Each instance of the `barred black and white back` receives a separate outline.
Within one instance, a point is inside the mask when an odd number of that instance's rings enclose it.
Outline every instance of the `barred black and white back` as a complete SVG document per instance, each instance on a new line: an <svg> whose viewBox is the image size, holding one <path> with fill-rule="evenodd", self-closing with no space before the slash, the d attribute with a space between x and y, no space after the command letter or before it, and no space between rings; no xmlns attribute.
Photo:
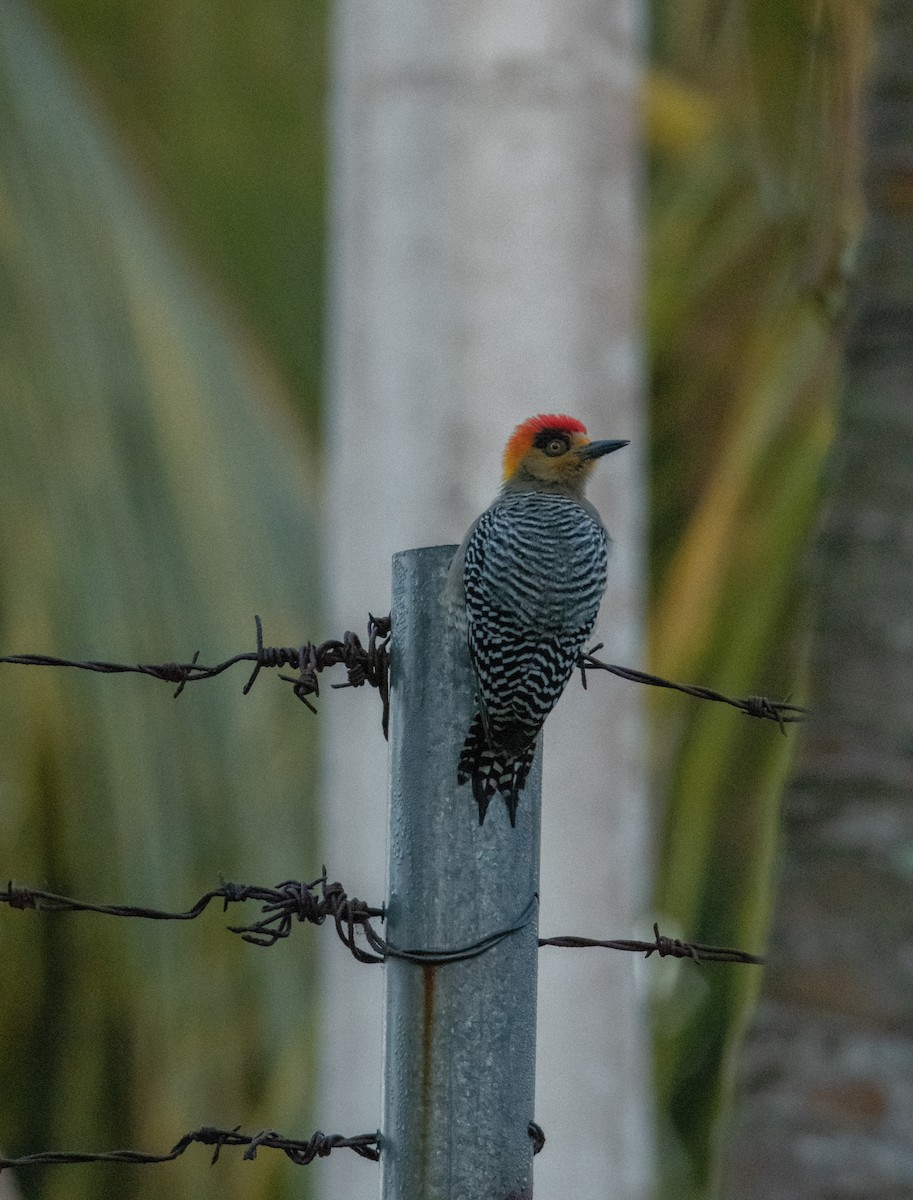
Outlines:
<svg viewBox="0 0 913 1200"><path fill-rule="evenodd" d="M513 826L519 797L533 761L537 734L560 696L593 629L606 581L608 537L592 505L562 493L507 490L479 519L466 540L462 569L470 654L477 681L477 709L459 759L458 782L471 782L481 824L493 796L502 794Z"/></svg>

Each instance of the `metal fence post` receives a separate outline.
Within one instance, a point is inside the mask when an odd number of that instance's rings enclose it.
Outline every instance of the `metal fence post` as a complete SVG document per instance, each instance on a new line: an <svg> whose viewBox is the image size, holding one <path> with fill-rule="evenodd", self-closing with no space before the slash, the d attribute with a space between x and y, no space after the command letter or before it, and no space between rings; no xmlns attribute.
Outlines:
<svg viewBox="0 0 913 1200"><path fill-rule="evenodd" d="M481 828L469 787L456 787L458 753L470 721L473 687L465 640L440 595L455 546L436 546L398 553L393 563L388 939L400 948L454 950L519 923L528 909L529 922L492 949L468 961L433 966L392 959L386 963L382 1200L523 1200L532 1196L532 1144L527 1127L533 1118L538 921L537 917L541 768L539 754L520 804L516 829L510 828L504 804L496 797Z"/></svg>

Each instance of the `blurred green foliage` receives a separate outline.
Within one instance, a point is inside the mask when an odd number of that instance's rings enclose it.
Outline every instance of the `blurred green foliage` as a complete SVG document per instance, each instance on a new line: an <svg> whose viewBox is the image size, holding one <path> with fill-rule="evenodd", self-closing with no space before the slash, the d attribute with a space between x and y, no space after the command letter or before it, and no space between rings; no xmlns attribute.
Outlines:
<svg viewBox="0 0 913 1200"><path fill-rule="evenodd" d="M843 283L859 226L859 101L869 50L869 6L832 0L773 0L769 3L653 0L652 61L647 90L647 121L652 154L649 183L647 308L652 378L652 602L650 624L652 670L740 695L757 690L776 699L801 690L806 611L805 548L817 511L823 464L829 446L838 376ZM691 939L760 950L766 937L778 798L796 734L780 739L775 729L661 693L653 699L655 758L660 802L656 903L661 927ZM760 977L748 969L693 971L667 962L659 973L655 1037L663 1194L676 1200L707 1196L713 1191L714 1143L729 1091L733 1056Z"/></svg>
<svg viewBox="0 0 913 1200"><path fill-rule="evenodd" d="M315 473L301 435L317 430L322 330L327 0L268 0L227 10L219 0L6 0L0 12L0 333L0 646L151 661L200 650L205 661L250 643L253 610L278 641L309 632L316 618ZM647 315L652 380L652 661L658 672L740 693L755 689L779 696L799 686L804 598L802 555L830 437L843 277L858 224L858 97L868 51L869 4L827 0L653 0L651 61L646 100L650 148ZM165 1147L202 1122L308 1128L314 965L299 943L264 953L234 943L215 914L190 927L121 927L85 916L45 921L24 915L0 921L6 1000L0 1007L0 1080L19 1099L0 1113L0 1144L17 1152L64 1145ZM222 875L267 881L316 873L307 782L315 731L269 679L242 701L235 679L189 688L174 706L160 684L5 669L0 698L0 858L20 880L96 898L183 906ZM657 905L665 931L757 949L765 933L777 798L791 743L772 729L660 694L655 705L657 779L662 800ZM662 963L655 1042L666 1195L707 1195L730 1063L758 976L746 970L695 971ZM308 1176L264 1154L250 1171L226 1160L211 1170L202 1152L154 1172L93 1168L21 1176L30 1198L306 1195ZM80 80L46 41L37 13L49 18Z"/></svg>
<svg viewBox="0 0 913 1200"><path fill-rule="evenodd" d="M308 635L318 618L315 470L288 395L242 321L221 305L183 252L188 242L153 213L97 107L26 0L4 0L0 18L0 643L6 649L137 662L187 658L198 648L205 663L253 645L253 612L262 615L268 639L287 644ZM188 926L127 924L90 916L41 917L7 912L0 922L4 999L0 1006L0 1143L7 1152L122 1146L167 1149L185 1131L203 1124L307 1130L314 1087L312 1015L319 995L312 941L300 938L265 953L230 935L217 911ZM3 667L0 694L0 857L5 878L87 898L183 909L222 877L267 883L319 874L312 789L315 723L271 674L242 698L243 673L188 687L175 703L166 686L149 680ZM277 1197L306 1194L306 1173L267 1153L250 1169L224 1159L211 1170L205 1150L176 1166L139 1170L103 1166L23 1171L18 1181L26 1197ZM181 42L187 77L195 65L175 9L162 43ZM211 223L222 231L240 221L236 211ZM294 262L286 267L287 293L293 294Z"/></svg>
<svg viewBox="0 0 913 1200"><path fill-rule="evenodd" d="M184 252L197 258L236 307L280 371L314 434L317 428L323 330L325 198L324 114L327 92L328 0L265 0L227 7L222 0L60 0L39 0L39 6L48 14L143 174L143 180L172 215Z"/></svg>

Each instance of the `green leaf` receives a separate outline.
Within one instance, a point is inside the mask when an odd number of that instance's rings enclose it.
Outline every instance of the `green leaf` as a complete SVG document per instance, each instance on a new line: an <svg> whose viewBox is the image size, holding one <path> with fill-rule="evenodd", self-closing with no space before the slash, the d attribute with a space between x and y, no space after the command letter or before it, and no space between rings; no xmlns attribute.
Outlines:
<svg viewBox="0 0 913 1200"><path fill-rule="evenodd" d="M653 388L653 496L651 670L736 695L801 696L807 586L802 557L816 514L836 392L843 278L860 220L858 184L860 90L868 57L868 10L833 0L776 0L772 4L653 1L653 71L668 81L660 94L690 97L689 113L708 113L697 138L654 138L650 182L648 316ZM782 738L775 727L661 692L653 701L653 755L660 798L656 908L663 931L693 940L763 951L767 930L779 795L797 730ZM734 1057L761 975L751 968L704 968L664 963L658 971L655 1037L663 1195L679 1199L712 1195L717 1127L731 1093Z"/></svg>
<svg viewBox="0 0 913 1200"><path fill-rule="evenodd" d="M2 650L132 662L188 659L198 648L205 663L254 646L253 613L262 614L268 641L295 644L315 634L319 572L314 520L317 475L283 392L249 334L185 260L138 187L91 102L27 4L8 0L0 16L0 296L0 644ZM316 723L274 676L265 675L245 699L241 674L189 686L176 702L167 685L137 676L109 677L0 666L0 854L3 877L95 900L184 908L220 877L267 883L319 874L311 779ZM42 916L0 912L0 943L8 1001L0 1009L4 1088L19 1097L0 1117L0 1142L8 1154L55 1148L170 1147L183 1132L205 1123L304 1129L312 1069L313 953L304 929L298 946L256 951L225 932L226 919L213 912L191 925L151 925L86 916ZM204 1153L196 1173L154 1168L63 1168L21 1177L27 1195L57 1198L145 1195L245 1196L301 1194L288 1169L265 1154L254 1171L210 1172Z"/></svg>

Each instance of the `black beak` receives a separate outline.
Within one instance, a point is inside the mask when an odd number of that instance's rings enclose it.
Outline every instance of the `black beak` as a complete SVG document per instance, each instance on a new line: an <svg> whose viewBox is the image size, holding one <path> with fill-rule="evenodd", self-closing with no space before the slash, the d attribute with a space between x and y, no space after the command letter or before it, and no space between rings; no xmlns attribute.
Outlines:
<svg viewBox="0 0 913 1200"><path fill-rule="evenodd" d="M585 461L593 460L620 449L630 444L629 440L597 440L588 443L577 451L579 457Z"/></svg>

